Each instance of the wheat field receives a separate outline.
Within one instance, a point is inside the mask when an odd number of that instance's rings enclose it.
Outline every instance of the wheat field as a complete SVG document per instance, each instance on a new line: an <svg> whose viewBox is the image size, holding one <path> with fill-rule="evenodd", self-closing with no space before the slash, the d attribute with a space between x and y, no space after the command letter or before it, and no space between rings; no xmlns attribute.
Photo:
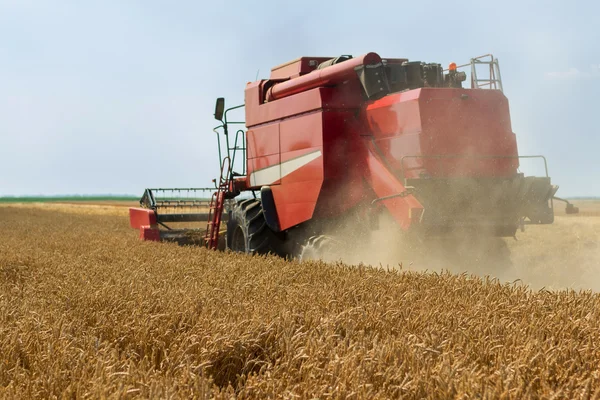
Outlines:
<svg viewBox="0 0 600 400"><path fill-rule="evenodd" d="M512 255L512 276L499 279L408 265L389 267L350 266L342 263L305 262L213 252L200 248L138 241L121 208L105 206L4 206L0 206L0 398L322 398L349 399L374 398L565 398L600 399L600 296L590 289L598 289L589 274L597 274L600 217L558 217L556 226L531 228L518 242L506 241Z"/></svg>

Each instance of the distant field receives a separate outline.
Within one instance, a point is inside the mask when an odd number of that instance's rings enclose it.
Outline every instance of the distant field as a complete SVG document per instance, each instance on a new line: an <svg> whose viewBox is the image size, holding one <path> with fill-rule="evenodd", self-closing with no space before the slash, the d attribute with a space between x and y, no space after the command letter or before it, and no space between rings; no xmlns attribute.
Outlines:
<svg viewBox="0 0 600 400"><path fill-rule="evenodd" d="M15 197L10 196L6 197L0 197L0 204L68 204L76 206L85 206L89 205L106 206L115 206L134 207L139 206L140 196L35 196ZM176 201L179 200L190 200L186 197L170 197L165 199ZM188 210L180 209L178 210L165 210L165 212L191 212ZM210 198L196 200L204 201L208 205Z"/></svg>
<svg viewBox="0 0 600 400"><path fill-rule="evenodd" d="M44 204L48 205L69 204L79 206L89 205L106 206L119 206L134 207L139 205L139 197L129 196L44 196L26 196L24 197L0 197L0 204Z"/></svg>
<svg viewBox="0 0 600 400"><path fill-rule="evenodd" d="M14 202L0 203L0 207L7 209L27 209L31 210L36 209L57 212L67 214L101 215L128 216L128 207L138 205L138 202L115 201L103 201L94 202L96 201L65 202L55 201L57 202Z"/></svg>
<svg viewBox="0 0 600 400"><path fill-rule="evenodd" d="M77 202L75 203L84 202L135 202L139 201L140 196L109 196L111 195L103 196L80 196L75 195L71 196L10 196L0 197L0 203L21 203L44 202Z"/></svg>

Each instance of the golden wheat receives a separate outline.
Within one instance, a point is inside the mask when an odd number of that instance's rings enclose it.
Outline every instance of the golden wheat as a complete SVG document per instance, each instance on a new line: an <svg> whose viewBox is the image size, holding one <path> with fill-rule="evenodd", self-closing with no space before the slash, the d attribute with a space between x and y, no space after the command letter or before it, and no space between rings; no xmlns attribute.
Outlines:
<svg viewBox="0 0 600 400"><path fill-rule="evenodd" d="M317 262L297 263L270 257L253 257L212 252L199 248L140 242L123 216L74 214L35 208L0 207L0 397L11 398L148 398L232 398L431 398L600 398L600 296L590 292L530 290L526 287L462 274L409 272Z"/></svg>

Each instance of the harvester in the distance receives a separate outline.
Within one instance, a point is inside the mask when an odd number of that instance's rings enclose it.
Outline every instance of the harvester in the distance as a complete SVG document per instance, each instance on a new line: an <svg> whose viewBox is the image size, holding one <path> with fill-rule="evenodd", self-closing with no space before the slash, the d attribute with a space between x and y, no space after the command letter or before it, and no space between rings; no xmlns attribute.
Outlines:
<svg viewBox="0 0 600 400"><path fill-rule="evenodd" d="M476 58L464 66L452 65L445 71L440 64L417 62L399 58L381 58L378 54L369 53L359 57L302 57L272 69L270 78L248 83L245 90L245 131L239 129L232 139L223 98L217 100L215 115L226 138L226 152L221 159L221 174L207 214L209 220L204 242L210 248L217 249L222 217L227 217L225 246L234 251L253 253L270 252L284 256L299 254L302 248L335 234L350 221L356 231L375 230L381 213L394 220L398 230L420 237L450 235L457 231L490 236L511 237L526 224L550 224L554 221L553 200L558 187L551 184L544 156L520 156L511 126L508 101L503 92L497 59L490 55ZM141 228L143 239L160 238L160 211L155 208L131 209L132 226ZM519 170L519 160L524 157L538 158L545 168L546 177L525 176ZM471 65L471 88L461 87L468 75L458 69ZM567 213L577 212L576 208L567 203ZM486 71L485 78L480 75L482 65Z"/></svg>

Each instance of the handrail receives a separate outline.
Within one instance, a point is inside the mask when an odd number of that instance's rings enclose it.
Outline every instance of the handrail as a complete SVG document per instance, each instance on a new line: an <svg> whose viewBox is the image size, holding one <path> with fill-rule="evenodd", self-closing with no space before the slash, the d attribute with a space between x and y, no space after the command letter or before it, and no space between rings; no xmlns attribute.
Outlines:
<svg viewBox="0 0 600 400"><path fill-rule="evenodd" d="M242 129L238 129L236 133L233 147L229 150L233 150L233 155L231 159L232 174L233 172L234 174L233 168L235 167L235 163L237 150L246 151L245 135L243 134L245 133ZM247 163L243 162L242 167L242 175L246 175L246 164ZM241 138L241 143L242 147L238 147L238 138Z"/></svg>
<svg viewBox="0 0 600 400"><path fill-rule="evenodd" d="M528 159L539 158L543 159L546 177L549 177L547 161L546 157L542 155L515 156L495 155L469 155L451 154L449 155L410 155L402 156L400 160L401 177L405 180L405 175L404 160L407 158L430 158L434 159L453 158L462 158L485 159Z"/></svg>
<svg viewBox="0 0 600 400"><path fill-rule="evenodd" d="M471 66L474 60L478 60L487 57L491 57L491 61L495 60L494 56L491 54L485 54L483 55L471 58L471 60L469 63L458 65L456 67L457 69L462 68L469 66ZM449 71L449 68L442 70L445 72Z"/></svg>
<svg viewBox="0 0 600 400"><path fill-rule="evenodd" d="M498 59L491 54L484 54L484 55L472 58L471 58L469 63L459 65L455 66L455 69L459 69L470 66L471 68L471 89L482 89L487 86L490 89L503 91L503 87L500 69ZM476 65L488 65L490 70L486 73L488 77L487 79L479 79ZM449 67L443 71L446 72L451 68Z"/></svg>
<svg viewBox="0 0 600 400"><path fill-rule="evenodd" d="M233 162L235 159L235 152L237 145L237 138L241 129L236 132L235 144L233 148L230 146L228 124L241 125L245 125L245 122L241 121L227 121L227 113L233 110L239 109L245 106L245 104L240 105L236 106L226 109L223 115L223 119L221 121L221 125L217 126L213 129L217 136L217 143L220 168L224 160L224 158L221 149L221 143L220 136L218 130L222 128L225 136L225 144L227 153L227 157L229 158L231 163L230 167L233 167ZM244 173L246 168L245 163L244 164ZM231 150L233 150L233 155L231 154ZM245 143L244 145L244 151L245 149Z"/></svg>

